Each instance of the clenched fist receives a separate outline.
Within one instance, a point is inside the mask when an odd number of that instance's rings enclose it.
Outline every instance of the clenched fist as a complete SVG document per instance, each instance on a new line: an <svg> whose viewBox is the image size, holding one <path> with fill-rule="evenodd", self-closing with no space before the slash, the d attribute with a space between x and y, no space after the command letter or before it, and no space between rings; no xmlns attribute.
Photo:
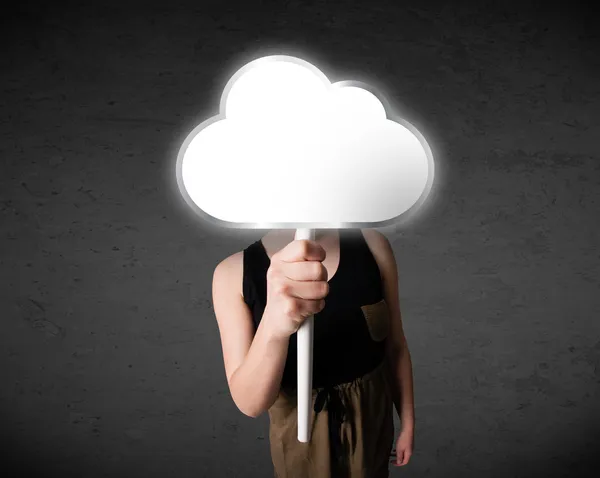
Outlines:
<svg viewBox="0 0 600 478"><path fill-rule="evenodd" d="M268 326L275 335L281 337L288 337L297 331L301 324L309 317L323 310L325 303L324 299L329 293L327 271L322 262L325 258L325 249L315 241L305 240L295 240L273 255L270 266L267 272L267 301L263 318L267 322Z"/></svg>

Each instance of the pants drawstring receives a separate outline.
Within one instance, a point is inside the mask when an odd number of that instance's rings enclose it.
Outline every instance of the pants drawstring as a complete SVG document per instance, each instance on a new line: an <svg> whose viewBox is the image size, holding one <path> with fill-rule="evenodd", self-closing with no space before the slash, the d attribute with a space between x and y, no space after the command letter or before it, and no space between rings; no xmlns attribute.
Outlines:
<svg viewBox="0 0 600 478"><path fill-rule="evenodd" d="M329 434L331 445L331 454L332 461L338 465L342 465L345 454L341 434L341 430L342 424L347 417L347 410L345 406L339 389L333 386L329 386L322 389L318 392L315 400L314 411L317 413L326 408L328 410L329 430Z"/></svg>

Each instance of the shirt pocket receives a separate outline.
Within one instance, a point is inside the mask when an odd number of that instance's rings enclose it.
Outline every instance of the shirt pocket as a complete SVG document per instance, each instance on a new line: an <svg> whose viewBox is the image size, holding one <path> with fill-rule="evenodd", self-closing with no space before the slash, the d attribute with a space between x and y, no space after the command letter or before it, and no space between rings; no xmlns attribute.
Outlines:
<svg viewBox="0 0 600 478"><path fill-rule="evenodd" d="M375 341L382 341L388 337L390 330L390 314L388 306L384 298L376 303L363 305L361 309L367 325L371 338Z"/></svg>

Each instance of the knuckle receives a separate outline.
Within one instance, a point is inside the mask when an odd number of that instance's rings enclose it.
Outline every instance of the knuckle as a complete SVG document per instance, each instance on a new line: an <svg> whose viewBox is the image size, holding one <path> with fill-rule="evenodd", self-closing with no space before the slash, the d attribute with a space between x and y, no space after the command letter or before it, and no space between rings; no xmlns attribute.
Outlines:
<svg viewBox="0 0 600 478"><path fill-rule="evenodd" d="M323 280L327 280L328 278L328 272L325 266L321 263L319 263L320 265L320 275L319 279Z"/></svg>
<svg viewBox="0 0 600 478"><path fill-rule="evenodd" d="M323 272L323 267L322 263L318 262L313 262L311 265L311 277L315 279L315 280L319 280L322 278Z"/></svg>
<svg viewBox="0 0 600 478"><path fill-rule="evenodd" d="M315 261L307 261L303 267L308 280L318 281L323 280L324 274L328 273L324 267L321 262Z"/></svg>
<svg viewBox="0 0 600 478"><path fill-rule="evenodd" d="M287 295L290 289L289 285L282 281L280 281L276 283L275 288L275 292L279 295Z"/></svg>
<svg viewBox="0 0 600 478"><path fill-rule="evenodd" d="M321 298L321 300L315 300L312 307L312 311L315 313L317 313L321 311L324 307L324 302Z"/></svg>
<svg viewBox="0 0 600 478"><path fill-rule="evenodd" d="M319 255L322 261L323 260L326 258L326 251L324 247L322 245L318 244L317 243Z"/></svg>

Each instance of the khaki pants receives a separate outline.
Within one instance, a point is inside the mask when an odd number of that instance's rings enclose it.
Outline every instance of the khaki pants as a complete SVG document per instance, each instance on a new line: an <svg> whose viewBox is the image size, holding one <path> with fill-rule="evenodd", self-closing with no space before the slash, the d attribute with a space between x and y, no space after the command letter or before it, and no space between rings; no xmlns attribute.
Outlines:
<svg viewBox="0 0 600 478"><path fill-rule="evenodd" d="M387 364L385 359L373 371L349 383L333 387L329 392L335 392L335 398L330 399L343 404L346 417L341 423L335 418L336 408L330 400L320 412L312 411L312 433L310 443L300 443L297 438L297 398L294 393L282 391L269 411L271 452L276 478L387 478L389 474L389 463L394 441L393 405ZM323 390L313 390L313 403L322 402Z"/></svg>

